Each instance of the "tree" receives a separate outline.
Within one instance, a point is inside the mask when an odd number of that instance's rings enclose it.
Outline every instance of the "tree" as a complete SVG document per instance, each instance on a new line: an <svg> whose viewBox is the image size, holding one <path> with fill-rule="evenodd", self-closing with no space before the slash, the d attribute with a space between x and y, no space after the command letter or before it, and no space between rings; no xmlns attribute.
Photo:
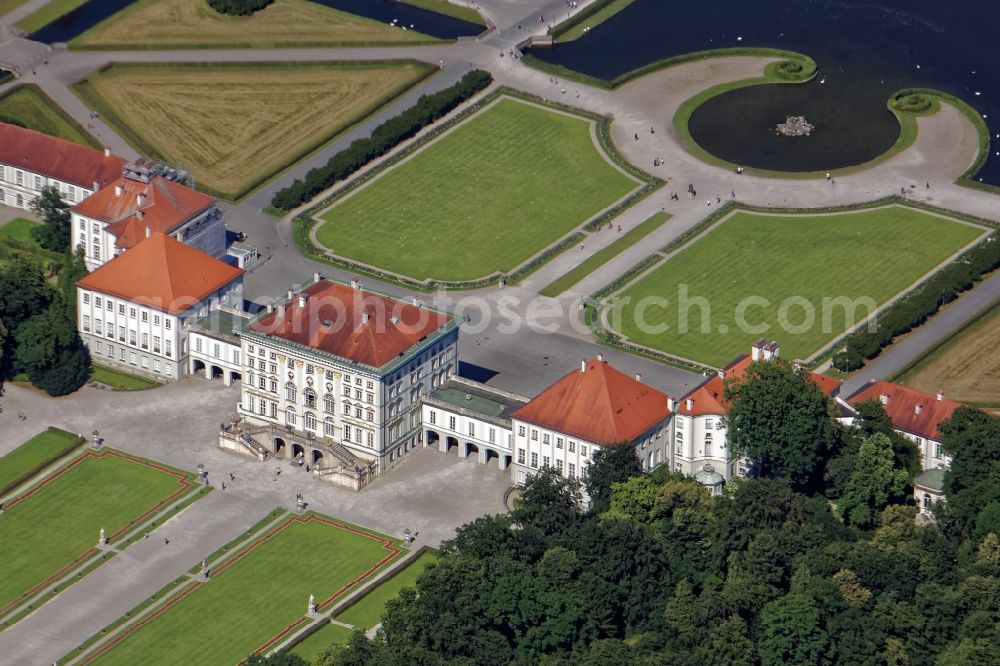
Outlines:
<svg viewBox="0 0 1000 666"><path fill-rule="evenodd" d="M59 286L74 318L76 311L76 283L88 274L85 262L83 245L76 248L69 256L68 260L59 273Z"/></svg>
<svg viewBox="0 0 1000 666"><path fill-rule="evenodd" d="M830 637L821 625L820 610L808 595L793 593L772 601L763 608L760 615L763 636L758 645L762 666L784 666L788 664L799 666L817 666L829 663Z"/></svg>
<svg viewBox="0 0 1000 666"><path fill-rule="evenodd" d="M700 666L753 666L758 662L753 642L748 638L746 623L740 617L730 617L711 626L704 641L697 648L694 654L695 658L694 662Z"/></svg>
<svg viewBox="0 0 1000 666"><path fill-rule="evenodd" d="M780 361L765 361L751 364L744 378L736 383L726 385L725 396L731 403L726 419L727 437L731 458L746 456L753 460L754 470L759 476L788 478L799 487L807 484L834 440L834 427L826 399L819 387L801 372Z"/></svg>
<svg viewBox="0 0 1000 666"><path fill-rule="evenodd" d="M595 511L601 511L607 509L611 502L612 486L617 483L623 483L642 474L642 464L630 443L624 442L599 448L593 453L584 485Z"/></svg>
<svg viewBox="0 0 1000 666"><path fill-rule="evenodd" d="M286 652L279 652L266 657L260 654L252 654L244 663L245 666L310 666L308 662L294 653Z"/></svg>
<svg viewBox="0 0 1000 666"><path fill-rule="evenodd" d="M874 526L878 515L890 500L899 498L908 480L908 471L904 469L897 469L893 466L894 456L889 437L881 433L875 433L862 442L857 458L857 464L847 484L844 495L838 503L838 509L848 523L863 529L869 529Z"/></svg>
<svg viewBox="0 0 1000 666"><path fill-rule="evenodd" d="M67 316L65 303L58 297L46 311L29 319L21 324L15 333L15 367L26 373L32 384L53 396L65 395L76 390L88 380L90 369L89 354L84 346L73 321Z"/></svg>
<svg viewBox="0 0 1000 666"><path fill-rule="evenodd" d="M515 508L511 515L515 523L523 528L536 528L546 537L561 533L565 531L576 524L580 515L581 494L578 481L567 479L551 468L545 468L526 482L519 497L515 500Z"/></svg>
<svg viewBox="0 0 1000 666"><path fill-rule="evenodd" d="M3 354L0 354L0 377L11 377L14 371L15 334L22 323L34 315L47 309L53 300L55 292L46 282L40 268L23 257L17 257L0 270L0 318L4 323L7 332L3 339Z"/></svg>
<svg viewBox="0 0 1000 666"><path fill-rule="evenodd" d="M45 186L31 203L31 209L45 220L42 226L33 228L32 233L36 241L44 248L58 252L63 252L69 247L70 239L70 218L69 205L65 202L56 186Z"/></svg>

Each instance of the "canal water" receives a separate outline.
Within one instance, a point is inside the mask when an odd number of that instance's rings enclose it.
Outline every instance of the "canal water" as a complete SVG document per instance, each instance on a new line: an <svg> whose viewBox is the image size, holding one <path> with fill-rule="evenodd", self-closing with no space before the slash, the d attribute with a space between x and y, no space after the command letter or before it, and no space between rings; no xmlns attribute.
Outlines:
<svg viewBox="0 0 1000 666"><path fill-rule="evenodd" d="M311 0L319 4L387 23L395 20L397 26L413 29L424 34L443 39L452 39L462 36L478 35L484 28L475 24L391 0ZM31 39L47 43L67 42L138 0L89 0L86 4L42 28L31 35Z"/></svg>
<svg viewBox="0 0 1000 666"><path fill-rule="evenodd" d="M726 47L774 47L806 53L817 61L820 72L813 82L802 85L765 85L733 91L704 104L691 119L692 136L707 150L736 164L788 171L831 169L867 161L892 145L898 136L898 125L885 106L891 92L912 85L939 89L959 96L985 116L987 124L1000 128L1000 58L995 45L1000 34L1000 3L993 0L765 0L718 0L710 3L667 0L636 0L632 5L579 40L547 50L534 50L535 57L607 80L655 60L689 52ZM816 128L811 137L793 138L778 136L773 129L789 115L804 115ZM1000 185L1000 135L992 128L990 157L976 177Z"/></svg>

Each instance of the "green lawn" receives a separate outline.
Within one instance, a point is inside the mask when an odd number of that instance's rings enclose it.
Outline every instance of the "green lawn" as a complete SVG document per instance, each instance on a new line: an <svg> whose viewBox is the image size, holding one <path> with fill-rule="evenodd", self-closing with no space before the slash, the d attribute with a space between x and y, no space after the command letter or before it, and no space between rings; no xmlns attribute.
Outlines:
<svg viewBox="0 0 1000 666"><path fill-rule="evenodd" d="M39 88L33 84L23 84L13 88L0 98L0 122L13 120L25 127L83 145L101 149L101 144Z"/></svg>
<svg viewBox="0 0 1000 666"><path fill-rule="evenodd" d="M20 28L26 31L29 35L86 3L89 0L51 0L16 24Z"/></svg>
<svg viewBox="0 0 1000 666"><path fill-rule="evenodd" d="M10 489L13 484L24 481L29 476L73 450L83 442L77 435L51 427L49 429L38 434L0 458L0 495Z"/></svg>
<svg viewBox="0 0 1000 666"><path fill-rule="evenodd" d="M25 218L16 218L0 227L0 266L18 256L24 257L46 269L51 266L61 265L65 260L65 256L60 253L47 250L40 247L32 236L31 231L38 223Z"/></svg>
<svg viewBox="0 0 1000 666"><path fill-rule="evenodd" d="M201 664L235 664L301 619L306 612L309 594L315 595L316 603L344 594L397 556L396 542L380 535L365 536L321 516L310 515L305 519L293 517L263 537L251 551L241 550L214 571L210 582L177 599L156 618L131 633L97 659L97 663L129 665L153 662L159 666Z"/></svg>
<svg viewBox="0 0 1000 666"><path fill-rule="evenodd" d="M0 0L0 16L3 16L9 13L26 3L29 0Z"/></svg>
<svg viewBox="0 0 1000 666"><path fill-rule="evenodd" d="M153 380L143 377L122 372L92 363L90 379L107 385L117 390L141 390L156 387L162 385Z"/></svg>
<svg viewBox="0 0 1000 666"><path fill-rule="evenodd" d="M556 297L582 280L614 257L637 243L668 221L672 215L662 212L654 215L634 228L605 248L592 255L564 275L542 289L539 294L550 297Z"/></svg>
<svg viewBox="0 0 1000 666"><path fill-rule="evenodd" d="M478 11L470 7L454 3L447 0L400 0L403 4L407 4L431 11L450 16L485 27L486 23Z"/></svg>
<svg viewBox="0 0 1000 666"><path fill-rule="evenodd" d="M807 358L845 330L845 308L823 299L869 299L880 306L983 233L983 229L898 205L869 210L826 215L769 215L739 211L622 293L630 301L615 304L609 314L611 325L634 342L717 367L748 351L753 341L761 337L778 340L783 358ZM854 318L859 324L868 311L860 306ZM810 325L807 314L811 309L815 318ZM685 305L688 331L683 331Z"/></svg>
<svg viewBox="0 0 1000 666"><path fill-rule="evenodd" d="M404 569L372 590L359 601L337 616L338 621L368 630L380 623L387 602L397 597L402 589L406 587L415 587L416 578L431 564L437 562L438 558L436 552L428 551L421 555Z"/></svg>
<svg viewBox="0 0 1000 666"><path fill-rule="evenodd" d="M339 625L331 624L326 624L323 628L319 629L293 648L292 653L311 663L313 659L332 645L346 645L353 634L353 630Z"/></svg>
<svg viewBox="0 0 1000 666"><path fill-rule="evenodd" d="M637 183L606 161L591 139L592 123L584 119L505 97L413 156L321 214L322 223L315 229L318 242L340 256L417 279L470 280L499 271L507 273L633 190Z"/></svg>
<svg viewBox="0 0 1000 666"><path fill-rule="evenodd" d="M40 224L30 219L22 218L15 218L0 227L0 241L13 241L17 243L29 244L34 242L31 230Z"/></svg>
<svg viewBox="0 0 1000 666"><path fill-rule="evenodd" d="M605 22L630 5L635 0L607 0L601 8L583 19L573 18L558 26L552 33L556 42L562 43L575 40L583 36L590 30Z"/></svg>
<svg viewBox="0 0 1000 666"><path fill-rule="evenodd" d="M109 449L98 455L88 452L48 479L45 483L9 502L0 518L0 557L5 573L0 578L0 613L33 588L62 570L97 544L101 527L110 540L138 517L175 493L179 494L187 488L189 482L186 475L127 458Z"/></svg>

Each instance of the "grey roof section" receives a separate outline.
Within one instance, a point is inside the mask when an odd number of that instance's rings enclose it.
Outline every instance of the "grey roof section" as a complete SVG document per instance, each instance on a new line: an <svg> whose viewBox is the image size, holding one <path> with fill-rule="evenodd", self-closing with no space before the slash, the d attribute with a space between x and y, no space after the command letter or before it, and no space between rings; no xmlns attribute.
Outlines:
<svg viewBox="0 0 1000 666"><path fill-rule="evenodd" d="M923 472L915 479L914 484L915 487L923 488L939 492L943 492L943 485L944 475L946 470L942 469L928 469Z"/></svg>
<svg viewBox="0 0 1000 666"><path fill-rule="evenodd" d="M428 395L428 402L432 404L436 403L445 408L457 408L458 411L486 418L488 420L501 422L509 426L511 421L511 414L530 401L526 397L491 387L481 383L454 376Z"/></svg>
<svg viewBox="0 0 1000 666"><path fill-rule="evenodd" d="M724 485L725 479L722 474L716 472L711 464L705 464L702 470L698 472L694 475L696 480L703 485L708 486Z"/></svg>
<svg viewBox="0 0 1000 666"><path fill-rule="evenodd" d="M240 311L219 309L211 312L209 315L195 323L191 330L234 344L239 344L239 337L250 323L250 314Z"/></svg>

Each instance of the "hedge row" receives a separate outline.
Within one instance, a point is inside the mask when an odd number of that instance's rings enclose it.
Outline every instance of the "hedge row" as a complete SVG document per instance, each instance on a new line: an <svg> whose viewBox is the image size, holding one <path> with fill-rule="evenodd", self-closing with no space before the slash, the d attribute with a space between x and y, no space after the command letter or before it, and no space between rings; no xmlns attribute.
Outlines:
<svg viewBox="0 0 1000 666"><path fill-rule="evenodd" d="M412 137L423 128L437 120L492 83L492 76L484 70L473 70L465 75L456 84L430 95L422 95L415 105L377 126L369 137L358 139L330 158L326 165L311 169L306 175L305 180L296 179L291 185L276 192L271 201L272 206L281 210L288 210L303 204L338 181L352 174L373 159L384 155L401 142Z"/></svg>
<svg viewBox="0 0 1000 666"><path fill-rule="evenodd" d="M971 288L985 275L1000 267L1000 243L995 232L985 240L966 252L954 262L940 271L911 293L891 306L878 317L875 331L869 332L866 327L849 336L846 341L846 348L833 357L833 367L845 372L855 370L863 366L866 360L874 358L897 337L921 325L944 305L954 300L963 292Z"/></svg>

